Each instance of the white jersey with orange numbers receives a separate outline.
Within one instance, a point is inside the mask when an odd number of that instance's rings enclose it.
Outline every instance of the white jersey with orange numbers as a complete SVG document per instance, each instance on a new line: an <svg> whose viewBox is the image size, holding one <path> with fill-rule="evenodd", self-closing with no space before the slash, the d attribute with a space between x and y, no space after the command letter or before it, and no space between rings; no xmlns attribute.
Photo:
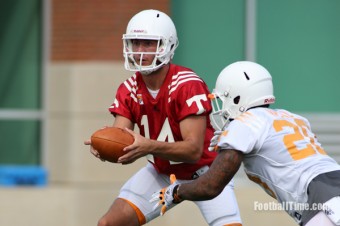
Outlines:
<svg viewBox="0 0 340 226"><path fill-rule="evenodd" d="M320 174L337 170L340 170L340 167L335 160L328 156L321 146L316 137L311 130L308 120L301 116L289 112L285 110L276 110L265 108L255 108L249 110L229 123L219 141L218 146L222 149L233 149L238 150L244 153L244 166L246 173L251 180L258 184L270 195L282 204L293 203L302 204L307 202L307 190L309 182L315 177ZM285 209L293 218L296 213L301 213L300 209Z"/></svg>

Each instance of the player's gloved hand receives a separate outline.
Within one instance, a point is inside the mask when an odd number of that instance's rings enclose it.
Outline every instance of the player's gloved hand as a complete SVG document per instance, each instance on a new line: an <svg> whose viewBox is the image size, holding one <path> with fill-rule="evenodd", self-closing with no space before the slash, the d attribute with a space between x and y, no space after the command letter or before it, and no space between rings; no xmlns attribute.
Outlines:
<svg viewBox="0 0 340 226"><path fill-rule="evenodd" d="M219 138L223 131L216 130L214 133L214 135L211 140L210 143L210 144L208 148L209 151L217 151L217 145L219 141Z"/></svg>
<svg viewBox="0 0 340 226"><path fill-rule="evenodd" d="M163 216L171 204L177 204L183 201L184 200L181 200L177 194L178 188L180 185L177 181L175 175L171 173L170 178L171 185L160 190L161 191L156 192L153 194L151 200L150 198L150 203L157 202L153 208L153 211L161 206L160 213L161 216Z"/></svg>

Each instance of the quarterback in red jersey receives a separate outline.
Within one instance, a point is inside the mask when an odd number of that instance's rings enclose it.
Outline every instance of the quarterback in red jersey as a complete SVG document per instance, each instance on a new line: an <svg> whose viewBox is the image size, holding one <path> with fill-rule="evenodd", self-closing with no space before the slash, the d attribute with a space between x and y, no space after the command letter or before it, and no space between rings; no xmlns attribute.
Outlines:
<svg viewBox="0 0 340 226"><path fill-rule="evenodd" d="M184 148L175 150L179 154L174 153L175 157L165 156L163 158L157 154L147 156L148 160L152 163L158 172L169 175L173 172L177 172L177 179L192 179L196 171L204 166L209 166L217 153L208 151L208 147L213 134L213 129L210 124L208 116L211 111L211 107L210 102L207 97L208 90L205 84L192 70L173 64L169 64L168 71L158 92L157 97L153 98L143 80L143 76L139 71L129 79L124 82L118 89L115 103L110 107L110 111L115 115L119 115L129 119L140 128L140 134L145 137L154 140L171 143L181 141L183 141L180 122L188 118L201 116L200 121L205 121L205 125L201 125L199 133L200 140L193 138L197 141L197 145L202 147L203 152L191 147L187 153L182 154Z"/></svg>
<svg viewBox="0 0 340 226"><path fill-rule="evenodd" d="M178 41L175 27L171 19L164 13L157 10L145 10L132 17L123 36L125 64L126 69L135 72L132 76L119 86L115 99L109 110L115 117L113 126L125 128L134 136L135 140L133 144L125 148L126 154L119 158L118 163L129 164L142 157L146 157L149 161L147 165L141 169L124 184L118 196L106 214L99 220L98 225L102 226L125 225L138 226L149 222L164 212L159 212L149 200L152 193L170 184L169 175L176 174L178 181L185 182L195 179L206 172L216 156L216 152L209 152L208 148L214 131L210 123L209 116L212 110L211 104L208 98L209 91L204 81L190 69L171 63ZM212 200L195 203L199 208L208 224L212 226L231 225L241 225L239 210L233 190L233 186L231 182L219 196ZM100 157L96 151L91 146L91 151L95 156ZM135 124L139 129L139 134L133 131ZM84 143L90 145L90 140ZM177 204L173 204L169 209Z"/></svg>

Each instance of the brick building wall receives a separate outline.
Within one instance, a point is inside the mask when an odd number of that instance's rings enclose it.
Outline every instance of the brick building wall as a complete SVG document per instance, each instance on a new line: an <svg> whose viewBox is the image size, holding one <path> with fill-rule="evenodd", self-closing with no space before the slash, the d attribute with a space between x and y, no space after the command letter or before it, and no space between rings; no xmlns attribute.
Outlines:
<svg viewBox="0 0 340 226"><path fill-rule="evenodd" d="M123 60L122 53L122 34L125 32L127 24L131 17L138 12L145 9L157 9L169 14L170 12L170 0L79 0L52 0L52 24L51 47L51 61L102 61Z"/></svg>

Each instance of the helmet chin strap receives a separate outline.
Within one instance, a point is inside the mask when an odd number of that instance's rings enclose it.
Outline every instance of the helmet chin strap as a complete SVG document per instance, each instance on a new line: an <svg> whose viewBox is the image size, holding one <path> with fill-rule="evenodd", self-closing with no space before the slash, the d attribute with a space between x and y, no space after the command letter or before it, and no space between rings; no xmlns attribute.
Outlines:
<svg viewBox="0 0 340 226"><path fill-rule="evenodd" d="M230 120L234 120L230 118L230 114L228 114L228 117L220 116L223 117L224 117L225 121L225 122L221 128L222 131L227 127L230 121Z"/></svg>
<svg viewBox="0 0 340 226"><path fill-rule="evenodd" d="M147 70L139 71L142 75L147 75L151 74L151 73L156 71L163 67L165 64L163 65L162 66ZM161 64L161 62L157 60L156 64L157 66Z"/></svg>
<svg viewBox="0 0 340 226"><path fill-rule="evenodd" d="M225 131L224 130L228 125L230 121L229 122L229 118L222 127L221 130L221 131Z"/></svg>
<svg viewBox="0 0 340 226"><path fill-rule="evenodd" d="M143 75L148 75L155 71L156 70L153 70L149 69L151 70L138 71Z"/></svg>

